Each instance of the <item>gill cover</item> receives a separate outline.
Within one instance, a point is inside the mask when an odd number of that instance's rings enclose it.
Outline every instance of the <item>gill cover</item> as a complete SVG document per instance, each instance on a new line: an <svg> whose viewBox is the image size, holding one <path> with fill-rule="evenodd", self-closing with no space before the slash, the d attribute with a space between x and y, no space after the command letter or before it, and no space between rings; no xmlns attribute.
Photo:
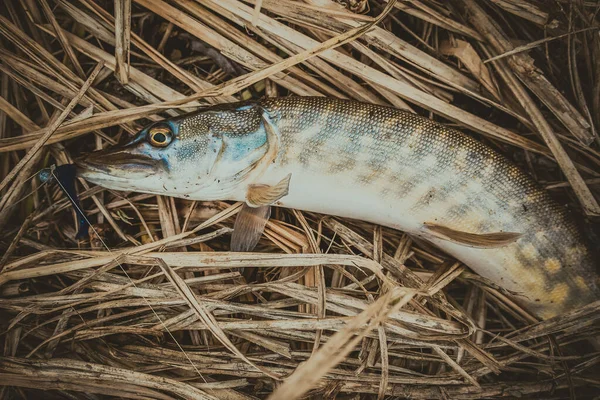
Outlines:
<svg viewBox="0 0 600 400"><path fill-rule="evenodd" d="M221 111L214 117L218 120L218 124L212 124L209 134L210 140L210 151L216 155L207 173L224 191L228 187L239 187L242 182L248 184L255 182L262 175L277 156L279 148L279 135L274 126L267 111L257 105L253 104L243 106L234 110L232 115L230 111ZM245 131L244 126L250 128Z"/></svg>

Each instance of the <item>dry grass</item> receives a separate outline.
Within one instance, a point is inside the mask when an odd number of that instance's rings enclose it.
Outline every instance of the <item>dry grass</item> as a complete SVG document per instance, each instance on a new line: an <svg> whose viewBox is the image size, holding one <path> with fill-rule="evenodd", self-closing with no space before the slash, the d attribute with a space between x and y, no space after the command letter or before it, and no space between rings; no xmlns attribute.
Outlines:
<svg viewBox="0 0 600 400"><path fill-rule="evenodd" d="M133 193L118 193L79 182L80 199L95 229L89 240L76 242L74 213L56 185L42 185L33 177L42 167L70 162L78 154L114 144L146 123L207 105L264 96L306 95L348 98L394 106L461 127L502 152L532 174L593 231L597 228L600 158L600 28L599 5L588 1L481 0L344 1L345 7L331 0L13 0L0 3L0 342L0 398L287 399L301 397L448 399L511 398L593 398L600 390L597 374L600 355L586 348L586 340L600 333L600 301L556 319L539 322L511 300L511 296L444 254L397 231L360 222L283 209L275 210L255 253L229 253L229 240L239 204L188 201Z"/></svg>

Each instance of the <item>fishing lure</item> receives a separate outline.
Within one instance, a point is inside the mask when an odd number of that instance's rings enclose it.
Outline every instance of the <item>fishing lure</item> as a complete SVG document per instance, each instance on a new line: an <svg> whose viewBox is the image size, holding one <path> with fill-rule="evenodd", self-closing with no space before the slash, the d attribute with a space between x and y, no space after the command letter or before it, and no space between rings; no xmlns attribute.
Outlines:
<svg viewBox="0 0 600 400"><path fill-rule="evenodd" d="M87 219L83 212L78 196L75 189L75 183L77 168L75 164L65 164L60 166L53 166L49 168L42 169L38 175L40 181L49 183L56 180L64 194L66 195L75 211L78 219L79 228L75 238L80 239L87 238L89 234L89 224Z"/></svg>

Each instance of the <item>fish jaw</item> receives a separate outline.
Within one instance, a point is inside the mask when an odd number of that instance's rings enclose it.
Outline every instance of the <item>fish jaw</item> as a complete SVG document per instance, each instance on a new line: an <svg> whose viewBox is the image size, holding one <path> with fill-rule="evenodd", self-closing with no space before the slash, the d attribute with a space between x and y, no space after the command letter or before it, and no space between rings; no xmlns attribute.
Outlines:
<svg viewBox="0 0 600 400"><path fill-rule="evenodd" d="M132 182L137 182L149 191L157 192L161 190L161 175L164 175L164 167L160 165L160 160L155 160L135 153L126 148L118 148L114 149L95 152L75 160L75 164L77 167L77 175L92 183L111 189L118 190L130 191L136 187Z"/></svg>

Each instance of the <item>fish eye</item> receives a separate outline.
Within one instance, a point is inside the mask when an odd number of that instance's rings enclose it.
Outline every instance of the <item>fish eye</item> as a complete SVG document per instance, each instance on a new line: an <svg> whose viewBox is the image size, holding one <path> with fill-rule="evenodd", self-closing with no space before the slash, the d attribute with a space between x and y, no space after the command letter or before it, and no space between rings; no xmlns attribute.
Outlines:
<svg viewBox="0 0 600 400"><path fill-rule="evenodd" d="M165 147L169 145L172 140L172 135L171 130L167 127L162 126L160 127L154 127L149 130L147 138L149 143L153 146L158 147Z"/></svg>

